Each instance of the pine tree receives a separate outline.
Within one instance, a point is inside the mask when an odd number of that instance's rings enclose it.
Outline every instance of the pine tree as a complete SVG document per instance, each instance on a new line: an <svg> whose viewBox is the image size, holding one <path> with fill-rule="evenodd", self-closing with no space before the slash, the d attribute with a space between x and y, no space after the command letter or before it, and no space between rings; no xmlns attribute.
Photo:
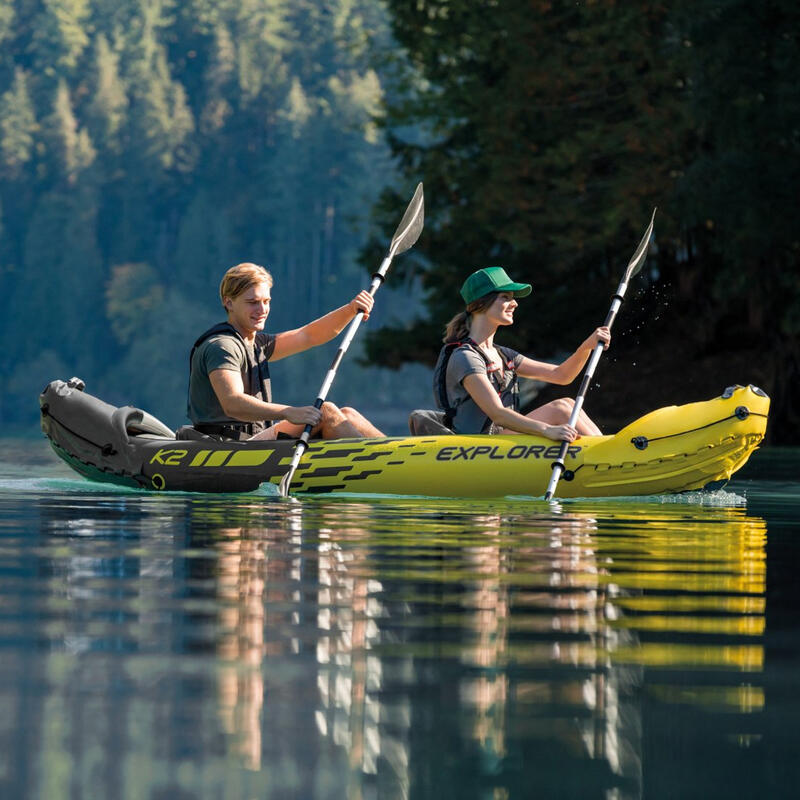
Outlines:
<svg viewBox="0 0 800 800"><path fill-rule="evenodd" d="M45 142L52 175L56 178L73 184L79 173L91 165L96 154L87 130L78 128L78 122L73 112L69 89L65 81L61 79L58 83L51 114L42 121L42 137Z"/></svg>
<svg viewBox="0 0 800 800"><path fill-rule="evenodd" d="M174 250L175 280L176 285L191 286L203 303L217 308L217 290L223 269L233 265L235 254L227 214L219 208L213 191L200 189L196 192L182 217Z"/></svg>
<svg viewBox="0 0 800 800"><path fill-rule="evenodd" d="M104 276L101 257L96 245L96 215L97 199L92 189L79 183L66 190L58 189L41 196L29 221L24 243L23 264L10 288L8 306L0 327L0 348L4 354L0 364L9 379L5 388L4 413L8 422L18 423L34 418L35 406L32 401L41 389L44 369L56 369L58 374L77 374L89 381L103 371L112 353L103 312L103 290Z"/></svg>
<svg viewBox="0 0 800 800"><path fill-rule="evenodd" d="M80 58L89 41L86 24L90 15L90 0L41 0L41 10L34 25L33 42L33 50L38 71L54 76L64 70L71 71L77 66Z"/></svg>
<svg viewBox="0 0 800 800"><path fill-rule="evenodd" d="M103 149L117 154L122 146L122 129L126 122L128 101L119 72L119 54L111 48L105 35L99 34L94 41L94 58L90 88L91 99L87 107L86 116L90 132L94 141L101 142Z"/></svg>
<svg viewBox="0 0 800 800"><path fill-rule="evenodd" d="M35 417L34 397L44 377L78 373L113 401L130 402L130 389L147 384L144 406L179 385L178 404L183 404L185 350L201 327L219 317L216 289L222 271L239 260L256 260L274 271L279 298L271 322L273 329L293 327L347 299L364 283L354 256L364 237L366 210L391 168L373 121L383 87L369 63L370 48L387 30L383 9L370 0L338 0L324 5L301 0L149 0L45 0L34 2L0 0L0 289L9 299L9 310L0 321L0 368L6 376L2 413L19 420ZM306 401L304 370L323 370L331 355L322 349L291 368L298 400ZM29 337L24 333L43 308L54 324L44 324ZM354 393L363 373L354 360L349 365ZM121 277L119 264L150 265Z"/></svg>
<svg viewBox="0 0 800 800"><path fill-rule="evenodd" d="M193 162L191 136L194 130L193 115L187 103L185 91L181 85L171 79L166 54L160 46L154 51L152 64L142 63L137 65L133 89L132 105L130 117L132 141L135 155L140 159L145 172L156 181L165 170L178 169L190 170Z"/></svg>
<svg viewBox="0 0 800 800"><path fill-rule="evenodd" d="M231 94L234 90L236 74L236 52L230 32L224 23L220 23L214 29L213 44L209 66L205 73L205 96L199 124L200 132L206 136L212 136L222 131L233 110Z"/></svg>
<svg viewBox="0 0 800 800"><path fill-rule="evenodd" d="M25 167L32 159L37 127L34 109L28 91L27 75L21 68L17 68L10 88L0 96L0 174L7 179L16 180L20 178Z"/></svg>
<svg viewBox="0 0 800 800"><path fill-rule="evenodd" d="M163 304L165 291L154 268L145 263L126 263L112 266L109 280L105 288L106 315L110 322L111 331L121 345L128 346L135 340L148 321L149 315Z"/></svg>
<svg viewBox="0 0 800 800"><path fill-rule="evenodd" d="M766 330L768 316L783 329L782 334L800 335L800 328L788 322L793 313L784 303L795 294L800 295L800 280L785 281L786 276L795 276L799 244L795 214L796 185L800 179L800 99L795 84L800 61L800 14L795 3L777 1L757 7L735 0L726 4L724 15L714 3L680 5L676 20L682 44L675 57L681 59L691 91L690 105L697 132L697 147L681 181L682 212L696 252L692 265L695 278L712 290L710 305L746 305L742 318L752 336Z"/></svg>
<svg viewBox="0 0 800 800"><path fill-rule="evenodd" d="M682 304L694 317L693 336L706 351L751 352L750 360L764 375L772 401L772 417L793 442L800 427L800 402L794 388L800 381L800 244L796 219L797 186L800 181L800 100L796 85L800 62L800 10L794 2L779 0L754 6L741 0L732 0L721 7L714 2L676 4L675 24L680 44L673 53L683 66L689 91L689 107L696 131L696 144L679 183L678 203L687 235L682 260L666 273L682 288Z"/></svg>
<svg viewBox="0 0 800 800"><path fill-rule="evenodd" d="M287 53L287 18L291 3L287 0L242 0L238 8L233 25L234 37L237 47L239 74L239 84L244 104L267 101L274 112L277 98L283 91L288 76L283 56Z"/></svg>
<svg viewBox="0 0 800 800"><path fill-rule="evenodd" d="M80 184L63 191L59 189L42 196L32 216L25 243L24 263L26 280L17 287L13 313L21 327L27 331L23 355L33 358L38 349L49 345L53 337L57 338L56 349L65 356L92 369L103 360L103 343L107 341L103 311L104 270L96 242L96 215L97 199L92 188ZM48 323L34 326L22 324L24 320L39 319L42 308Z"/></svg>
<svg viewBox="0 0 800 800"><path fill-rule="evenodd" d="M0 47L2 47L7 40L10 40L13 34L15 17L14 0L0 0Z"/></svg>
<svg viewBox="0 0 800 800"><path fill-rule="evenodd" d="M522 315L504 339L529 353L554 354L600 321L625 260L654 206L659 205L656 245L640 284L670 302L670 320L681 332L683 367L718 353L714 371L705 365L695 381L728 380L723 361L740 359L743 348L751 348L751 381L765 379L773 396L773 414L796 431L800 405L776 375L800 375L800 287L794 206L800 161L797 135L800 106L795 88L799 57L800 14L795 3L777 0L756 7L744 0L622 4L608 0L580 4L516 0L495 4L490 12L467 0L390 1L396 40L407 50L408 62L396 61L385 122L388 138L409 185L424 177L427 195L425 236L396 272L420 270L426 293L427 313L420 319L370 338L371 356L398 365L410 357L433 361L444 322L461 307L457 289L472 269L498 263L534 285L540 299L534 314ZM653 360L646 387L657 402L669 391L676 401L675 366ZM642 306L640 321L654 348L673 332L659 327ZM387 192L380 209L398 208L404 196ZM625 328L615 331L615 355L624 352ZM609 403L628 406L624 390L619 390ZM616 383L627 386L629 379L620 365ZM640 338L631 333L628 347Z"/></svg>

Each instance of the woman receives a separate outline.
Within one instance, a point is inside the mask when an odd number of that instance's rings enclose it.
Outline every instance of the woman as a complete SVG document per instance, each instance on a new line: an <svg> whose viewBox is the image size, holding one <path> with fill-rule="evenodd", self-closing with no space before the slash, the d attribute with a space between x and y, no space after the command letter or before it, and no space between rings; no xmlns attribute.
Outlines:
<svg viewBox="0 0 800 800"><path fill-rule="evenodd" d="M518 304L516 299L530 295L532 288L529 284L515 283L501 267L488 267L472 273L462 286L461 293L467 308L455 316L447 326L442 349L434 373L434 390L439 407L445 411L445 422L455 433L529 433L560 441L573 441L581 435L602 435L597 426L582 410L574 428L567 423L575 403L569 397L552 401L524 415L518 412L517 376L563 385L568 384L576 378L596 345L601 342L608 349L611 338L608 327L597 328L572 355L558 365L537 361L494 343L495 334L500 327L513 324L513 315Z"/></svg>

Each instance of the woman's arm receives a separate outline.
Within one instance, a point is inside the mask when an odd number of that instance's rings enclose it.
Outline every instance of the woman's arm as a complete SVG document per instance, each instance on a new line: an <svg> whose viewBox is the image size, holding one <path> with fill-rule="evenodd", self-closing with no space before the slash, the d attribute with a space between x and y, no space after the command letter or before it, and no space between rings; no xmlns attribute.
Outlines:
<svg viewBox="0 0 800 800"><path fill-rule="evenodd" d="M568 425L550 425L527 417L513 410L503 406L497 393L486 376L480 373L473 373L464 378L463 385L474 401L484 413L495 423L501 426L518 432L543 436L558 441L574 441L578 435L576 430Z"/></svg>
<svg viewBox="0 0 800 800"><path fill-rule="evenodd" d="M604 343L604 349L608 349L611 339L610 330L605 325L596 329L580 346L575 352L559 365L550 364L523 357L522 361L517 370L518 375L522 377L540 380L550 383L564 385L571 383L578 375L594 349L599 342Z"/></svg>
<svg viewBox="0 0 800 800"><path fill-rule="evenodd" d="M369 317L374 300L367 290L363 290L352 300L347 304L307 324L300 328L276 334L274 351L270 361L276 361L330 341L356 316L359 311L363 311L365 320Z"/></svg>
<svg viewBox="0 0 800 800"><path fill-rule="evenodd" d="M295 424L307 424L316 425L321 417L320 411L313 406L295 407L273 403L267 403L245 393L240 372L224 369L210 371L209 376L212 387L225 414L229 417L246 422L270 420L287 420Z"/></svg>

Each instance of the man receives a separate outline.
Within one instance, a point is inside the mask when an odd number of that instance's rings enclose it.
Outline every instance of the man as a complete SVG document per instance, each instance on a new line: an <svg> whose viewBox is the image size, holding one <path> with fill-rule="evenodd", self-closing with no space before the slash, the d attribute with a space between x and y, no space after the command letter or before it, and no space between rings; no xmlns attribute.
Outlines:
<svg viewBox="0 0 800 800"><path fill-rule="evenodd" d="M373 305L373 297L364 290L347 304L297 329L275 334L262 333L270 311L272 276L263 267L250 263L242 263L226 271L220 286L220 297L228 321L215 326L199 337L191 351L188 414L196 430L224 440L274 439L281 435L298 438L306 424L312 424L312 434L326 439L339 438L380 437L385 435L353 408L339 408L326 401L320 410L312 406L295 407L272 402L268 362L284 358L330 341L361 311L368 317Z"/></svg>

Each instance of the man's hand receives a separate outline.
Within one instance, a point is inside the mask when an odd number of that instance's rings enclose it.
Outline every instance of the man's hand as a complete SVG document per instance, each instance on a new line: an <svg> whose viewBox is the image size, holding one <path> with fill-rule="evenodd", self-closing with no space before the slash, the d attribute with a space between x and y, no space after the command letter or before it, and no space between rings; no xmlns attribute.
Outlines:
<svg viewBox="0 0 800 800"><path fill-rule="evenodd" d="M317 425L321 419L321 411L314 406L294 407L289 406L284 411L284 418L291 423L301 425L305 425L309 424L313 426Z"/></svg>
<svg viewBox="0 0 800 800"><path fill-rule="evenodd" d="M368 319L374 303L374 299L367 290L362 290L349 304L353 312L354 317L358 312L364 312L364 320Z"/></svg>

